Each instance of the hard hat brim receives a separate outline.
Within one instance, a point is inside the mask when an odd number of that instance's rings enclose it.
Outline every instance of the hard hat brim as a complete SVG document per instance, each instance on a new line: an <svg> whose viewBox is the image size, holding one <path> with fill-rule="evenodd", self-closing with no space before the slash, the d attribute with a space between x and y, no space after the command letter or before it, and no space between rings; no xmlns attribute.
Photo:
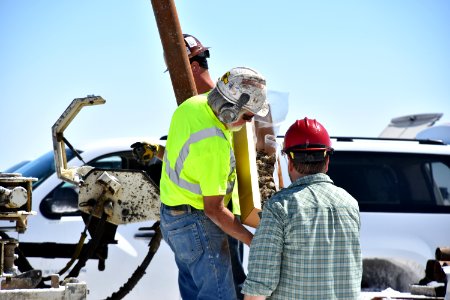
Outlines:
<svg viewBox="0 0 450 300"><path fill-rule="evenodd" d="M267 115L269 111L269 106L267 101L265 102L264 103L262 107L256 114L257 115L261 117L263 117L267 116Z"/></svg>

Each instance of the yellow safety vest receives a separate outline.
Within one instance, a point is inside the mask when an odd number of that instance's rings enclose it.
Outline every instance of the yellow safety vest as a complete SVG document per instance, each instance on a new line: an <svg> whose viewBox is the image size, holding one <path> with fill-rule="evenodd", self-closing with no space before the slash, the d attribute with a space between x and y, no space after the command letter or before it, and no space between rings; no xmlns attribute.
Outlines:
<svg viewBox="0 0 450 300"><path fill-rule="evenodd" d="M166 144L160 184L160 196L162 203L171 206L188 204L198 209L204 209L203 196L225 195L224 202L226 206L232 197L233 203L233 213L240 216L240 211L235 168L236 164L233 149L232 133L221 123L207 103L207 94L195 96L183 102L173 114Z"/></svg>

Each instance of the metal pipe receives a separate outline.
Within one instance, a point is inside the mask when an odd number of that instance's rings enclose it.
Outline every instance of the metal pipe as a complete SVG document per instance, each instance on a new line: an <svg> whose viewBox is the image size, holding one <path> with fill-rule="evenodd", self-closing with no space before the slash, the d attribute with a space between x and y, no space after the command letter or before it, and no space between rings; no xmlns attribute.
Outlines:
<svg viewBox="0 0 450 300"><path fill-rule="evenodd" d="M163 48L177 103L179 105L185 100L197 94L197 92L190 65L175 5L174 0L151 0L153 9Z"/></svg>

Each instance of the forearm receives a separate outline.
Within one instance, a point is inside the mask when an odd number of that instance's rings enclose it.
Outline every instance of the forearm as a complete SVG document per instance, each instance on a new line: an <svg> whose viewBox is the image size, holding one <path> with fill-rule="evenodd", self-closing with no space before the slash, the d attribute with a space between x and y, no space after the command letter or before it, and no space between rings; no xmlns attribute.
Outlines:
<svg viewBox="0 0 450 300"><path fill-rule="evenodd" d="M161 145L159 145L158 148L158 150L156 154L155 155L158 159L162 161L164 156L165 147Z"/></svg>
<svg viewBox="0 0 450 300"><path fill-rule="evenodd" d="M263 212L264 216L261 220L257 231L251 245L248 260L248 274L244 285L241 292L248 297L247 300L252 299L264 299L273 293L279 286L281 274L282 257L284 252L284 232L283 220L274 215L270 205L266 204ZM257 296L249 296L251 295L259 295Z"/></svg>
<svg viewBox="0 0 450 300"><path fill-rule="evenodd" d="M249 246L253 237L253 234L245 228L236 216L228 209L222 203L217 205L211 205L211 197L205 197L205 214L218 226L226 233L231 236L239 240Z"/></svg>
<svg viewBox="0 0 450 300"><path fill-rule="evenodd" d="M245 295L244 298L244 300L265 300L266 298L266 296L255 296Z"/></svg>
<svg viewBox="0 0 450 300"><path fill-rule="evenodd" d="M253 238L253 234L245 228L239 220L231 211L224 207L223 212L217 216L213 222L221 228L225 232L229 235L239 240L245 244L249 246Z"/></svg>

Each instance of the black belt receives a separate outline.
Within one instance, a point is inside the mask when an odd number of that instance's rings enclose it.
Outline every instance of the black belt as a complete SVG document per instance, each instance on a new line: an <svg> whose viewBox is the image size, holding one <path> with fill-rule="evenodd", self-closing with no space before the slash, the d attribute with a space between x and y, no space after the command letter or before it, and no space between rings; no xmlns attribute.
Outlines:
<svg viewBox="0 0 450 300"><path fill-rule="evenodd" d="M174 211L181 211L188 212L199 211L199 209L197 209L191 206L192 205L185 204L174 206L170 206L163 204L166 209Z"/></svg>

